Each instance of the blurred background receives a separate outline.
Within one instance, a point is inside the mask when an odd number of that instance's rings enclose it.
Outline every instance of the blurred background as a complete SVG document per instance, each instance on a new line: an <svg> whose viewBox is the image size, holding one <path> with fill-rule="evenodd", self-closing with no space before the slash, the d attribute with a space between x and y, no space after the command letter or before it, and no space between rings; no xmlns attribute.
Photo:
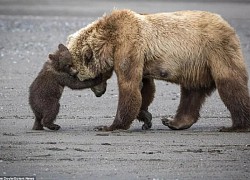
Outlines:
<svg viewBox="0 0 250 180"><path fill-rule="evenodd" d="M139 0L135 1L129 0L124 1L120 0L55 0L0 0L0 14L7 15L22 15L45 16L76 16L93 17L100 16L104 14L104 12L108 12L115 8L122 9L127 8L143 13L143 12L150 13L164 11L191 10L207 10L221 14L228 18L248 18L249 14L250 0Z"/></svg>
<svg viewBox="0 0 250 180"><path fill-rule="evenodd" d="M231 18L249 18L249 0L175 0L136 0L128 0L124 1L120 0L104 0L100 1L94 0L32 0L0 0L0 14L5 15L22 15L45 16L82 16L87 17L100 16L105 12L109 12L114 8L123 9L128 8L137 11L146 13L150 13L164 11L174 11L187 9L192 10L207 10L219 13L226 17Z"/></svg>

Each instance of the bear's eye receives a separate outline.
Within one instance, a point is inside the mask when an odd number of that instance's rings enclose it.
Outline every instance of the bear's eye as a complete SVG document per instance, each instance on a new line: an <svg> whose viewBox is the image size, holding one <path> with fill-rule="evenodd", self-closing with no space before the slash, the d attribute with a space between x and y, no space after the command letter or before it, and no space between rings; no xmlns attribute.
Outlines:
<svg viewBox="0 0 250 180"><path fill-rule="evenodd" d="M73 67L71 66L73 65L68 64L64 67L69 68Z"/></svg>
<svg viewBox="0 0 250 180"><path fill-rule="evenodd" d="M92 57L85 55L85 62L86 64L90 63Z"/></svg>
<svg viewBox="0 0 250 180"><path fill-rule="evenodd" d="M85 61L86 64L90 63L93 56L93 53L91 49L88 49L85 53L84 57Z"/></svg>

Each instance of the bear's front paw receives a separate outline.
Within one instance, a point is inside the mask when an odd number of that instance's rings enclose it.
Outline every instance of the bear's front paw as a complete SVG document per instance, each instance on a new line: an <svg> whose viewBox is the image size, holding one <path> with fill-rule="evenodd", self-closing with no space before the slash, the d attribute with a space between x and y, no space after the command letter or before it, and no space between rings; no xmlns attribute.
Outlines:
<svg viewBox="0 0 250 180"><path fill-rule="evenodd" d="M146 123L145 122L142 126L142 130L147 130L151 128L152 127L152 123L150 122Z"/></svg>
<svg viewBox="0 0 250 180"><path fill-rule="evenodd" d="M139 121L143 121L145 123L142 125L142 129L145 130L147 130L151 128L152 126L152 121L151 123L152 119L152 114L150 112L143 110L141 110L137 118Z"/></svg>
<svg viewBox="0 0 250 180"><path fill-rule="evenodd" d="M108 127L109 126L97 126L93 129L96 131L110 131Z"/></svg>

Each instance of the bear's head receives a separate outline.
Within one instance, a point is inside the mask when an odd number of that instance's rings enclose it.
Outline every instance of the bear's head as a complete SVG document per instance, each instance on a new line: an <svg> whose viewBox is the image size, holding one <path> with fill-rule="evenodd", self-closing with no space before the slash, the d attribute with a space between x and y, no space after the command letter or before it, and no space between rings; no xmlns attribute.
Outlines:
<svg viewBox="0 0 250 180"><path fill-rule="evenodd" d="M94 76L102 75L103 82L98 85L91 88L91 89L97 97L101 97L106 91L107 84L107 80L112 76L113 68L110 68L110 64L114 64L112 63L108 63L105 58L106 57L101 57L105 55L104 54L100 55L98 53L100 52L96 51L93 51L89 44L85 44L81 50L81 54L83 61L83 66L84 66L88 69L86 74L94 74ZM81 74L79 74L78 77L81 78Z"/></svg>
<svg viewBox="0 0 250 180"><path fill-rule="evenodd" d="M67 46L73 58L73 62L74 66L79 72L76 76L82 81L94 78L101 75L103 78L103 82L98 85L91 88L91 89L98 98L105 93L107 84L107 80L112 76L113 68L113 46L110 42L107 37L103 38L100 38L101 35L96 32L98 31L93 30L95 23L89 26L80 30L73 34L69 36L67 42Z"/></svg>
<svg viewBox="0 0 250 180"><path fill-rule="evenodd" d="M58 46L58 50L54 53L53 54L49 54L49 59L51 60L53 68L58 72L62 72L70 74L71 76L75 76L79 73L78 72L77 70L73 68L72 57L67 47L62 44L59 44Z"/></svg>

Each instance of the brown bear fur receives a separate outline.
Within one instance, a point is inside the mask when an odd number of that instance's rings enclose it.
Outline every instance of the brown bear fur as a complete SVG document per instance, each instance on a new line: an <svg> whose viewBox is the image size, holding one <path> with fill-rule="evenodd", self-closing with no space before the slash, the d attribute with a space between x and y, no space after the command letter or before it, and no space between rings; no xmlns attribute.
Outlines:
<svg viewBox="0 0 250 180"><path fill-rule="evenodd" d="M233 28L224 20L219 15L208 12L198 11L182 11L170 13L146 14L142 15L129 10L115 10L110 14L103 17L92 23L86 27L69 36L67 45L73 57L74 66L79 70L78 78L82 80L93 78L100 74L110 74L114 70L118 78L119 92L119 99L116 117L112 125L108 127L103 125L100 129L103 130L128 129L133 121L136 117L141 120L145 120L144 115L148 113L148 107L154 98L155 88L153 79L164 80L181 85L181 97L179 106L176 114L173 119L163 119L163 124L173 129L185 129L190 127L198 120L200 108L207 97L217 88L220 96L222 100L231 113L232 121L232 126L228 128L223 128L222 131L249 131L250 127L250 102L248 86L248 76L240 45L239 40ZM142 89L139 85L143 83ZM104 81L102 85L105 86ZM147 120L151 118L146 117Z"/></svg>
<svg viewBox="0 0 250 180"><path fill-rule="evenodd" d="M59 44L58 49L55 53L49 55L49 60L45 62L44 66L38 75L32 83L29 89L30 94L29 97L29 103L31 108L35 115L35 122L32 130L43 130L43 127L46 127L52 130L57 130L61 127L54 123L54 122L59 111L60 104L59 101L63 91L64 87L66 86L72 89L83 89L91 87L101 83L102 79L98 78L93 80L80 81L76 76L78 71L72 68L72 59L71 55L69 51L63 44Z"/></svg>

